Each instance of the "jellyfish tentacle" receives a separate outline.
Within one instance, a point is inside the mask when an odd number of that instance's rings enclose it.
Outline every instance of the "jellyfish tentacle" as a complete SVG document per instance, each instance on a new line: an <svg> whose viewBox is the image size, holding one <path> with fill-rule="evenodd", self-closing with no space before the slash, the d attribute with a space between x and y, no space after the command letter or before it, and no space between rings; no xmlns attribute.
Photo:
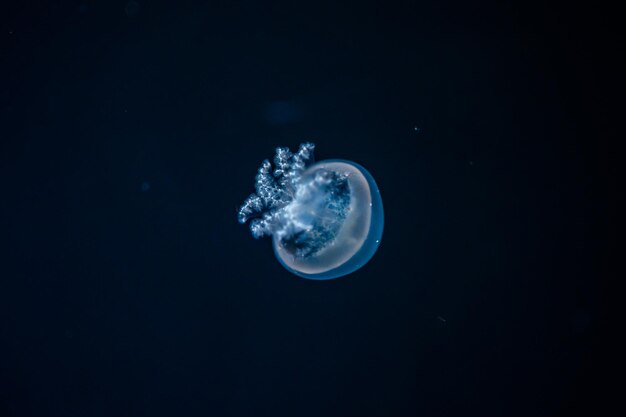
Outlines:
<svg viewBox="0 0 626 417"><path fill-rule="evenodd" d="M295 187L302 173L305 169L308 162L312 159L315 146L313 143L308 142L300 145L299 150L292 156L290 169L286 171L286 176L290 184Z"/></svg>
<svg viewBox="0 0 626 417"><path fill-rule="evenodd" d="M285 173L289 171L290 167L290 161L293 155L288 148L284 147L276 147L276 153L274 161L276 168L274 172L274 176L280 181L281 185L284 185L285 178Z"/></svg>
<svg viewBox="0 0 626 417"><path fill-rule="evenodd" d="M240 223L244 224L247 220L261 212L263 210L264 206L263 200L256 194L252 193L244 202L238 212L238 219Z"/></svg>

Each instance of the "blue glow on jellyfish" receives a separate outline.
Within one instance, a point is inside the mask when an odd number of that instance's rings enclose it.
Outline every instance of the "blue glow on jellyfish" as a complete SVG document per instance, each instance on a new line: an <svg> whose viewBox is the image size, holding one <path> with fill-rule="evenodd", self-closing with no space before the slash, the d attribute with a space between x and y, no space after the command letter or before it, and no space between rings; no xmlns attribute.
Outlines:
<svg viewBox="0 0 626 417"><path fill-rule="evenodd" d="M250 220L249 226L254 237L272 236L275 255L283 266L292 273L305 278L317 280L333 279L352 273L366 264L377 250L381 240L384 222L383 209L380 192L373 178L365 168L351 161L335 159L313 163L314 143L303 143L295 154L287 148L277 148L273 166L268 160L264 160L256 176L255 192L247 198L238 213L238 221L243 224Z"/></svg>

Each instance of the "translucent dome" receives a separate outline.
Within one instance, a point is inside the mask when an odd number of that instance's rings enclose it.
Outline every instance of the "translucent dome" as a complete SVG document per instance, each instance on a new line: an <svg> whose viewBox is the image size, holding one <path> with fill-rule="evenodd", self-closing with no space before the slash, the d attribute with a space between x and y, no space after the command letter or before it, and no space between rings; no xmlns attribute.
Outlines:
<svg viewBox="0 0 626 417"><path fill-rule="evenodd" d="M372 176L360 165L346 160L327 160L305 167L312 160L314 145L310 143L301 144L299 151L293 155L287 148L277 148L274 172L268 160L264 161L256 177L256 193L249 196L239 211L239 222L244 223L251 218L250 227L254 237L258 238L265 235L272 235L275 255L283 266L292 273L308 279L327 280L350 274L366 264L376 252L381 240L384 220L382 202L378 188Z"/></svg>

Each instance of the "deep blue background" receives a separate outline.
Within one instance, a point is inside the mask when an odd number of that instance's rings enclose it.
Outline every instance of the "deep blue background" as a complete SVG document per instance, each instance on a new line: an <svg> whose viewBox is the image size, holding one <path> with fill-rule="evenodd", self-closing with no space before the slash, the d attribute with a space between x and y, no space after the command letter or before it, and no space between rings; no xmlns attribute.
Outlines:
<svg viewBox="0 0 626 417"><path fill-rule="evenodd" d="M322 6L319 2L143 1L21 2L2 16L0 98L0 416L543 416L589 414L609 405L614 392L605 386L611 367L606 326L614 208L609 95L616 31L611 11L533 4L410 2ZM380 250L368 265L349 277L328 282L307 281L287 273L274 258L269 240L255 241L236 220L236 208L253 189L253 177L261 160L272 156L276 145L295 147L304 140L317 143L317 159L343 158L363 164L375 177L383 196L387 225Z"/></svg>

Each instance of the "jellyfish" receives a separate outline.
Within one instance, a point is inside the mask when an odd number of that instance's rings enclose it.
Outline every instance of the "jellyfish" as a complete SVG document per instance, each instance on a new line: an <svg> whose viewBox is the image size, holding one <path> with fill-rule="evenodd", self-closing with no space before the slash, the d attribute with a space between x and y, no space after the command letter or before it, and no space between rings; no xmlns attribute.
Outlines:
<svg viewBox="0 0 626 417"><path fill-rule="evenodd" d="M313 163L314 143L303 143L295 153L284 147L277 147L273 167L269 160L264 160L256 175L255 192L250 195L238 211L238 221L243 224L248 222L253 237L271 236L275 257L288 271L300 277L316 280L329 280L353 273L370 261L380 245L384 224L383 207L380 192L371 174L359 164L347 160L333 159Z"/></svg>

